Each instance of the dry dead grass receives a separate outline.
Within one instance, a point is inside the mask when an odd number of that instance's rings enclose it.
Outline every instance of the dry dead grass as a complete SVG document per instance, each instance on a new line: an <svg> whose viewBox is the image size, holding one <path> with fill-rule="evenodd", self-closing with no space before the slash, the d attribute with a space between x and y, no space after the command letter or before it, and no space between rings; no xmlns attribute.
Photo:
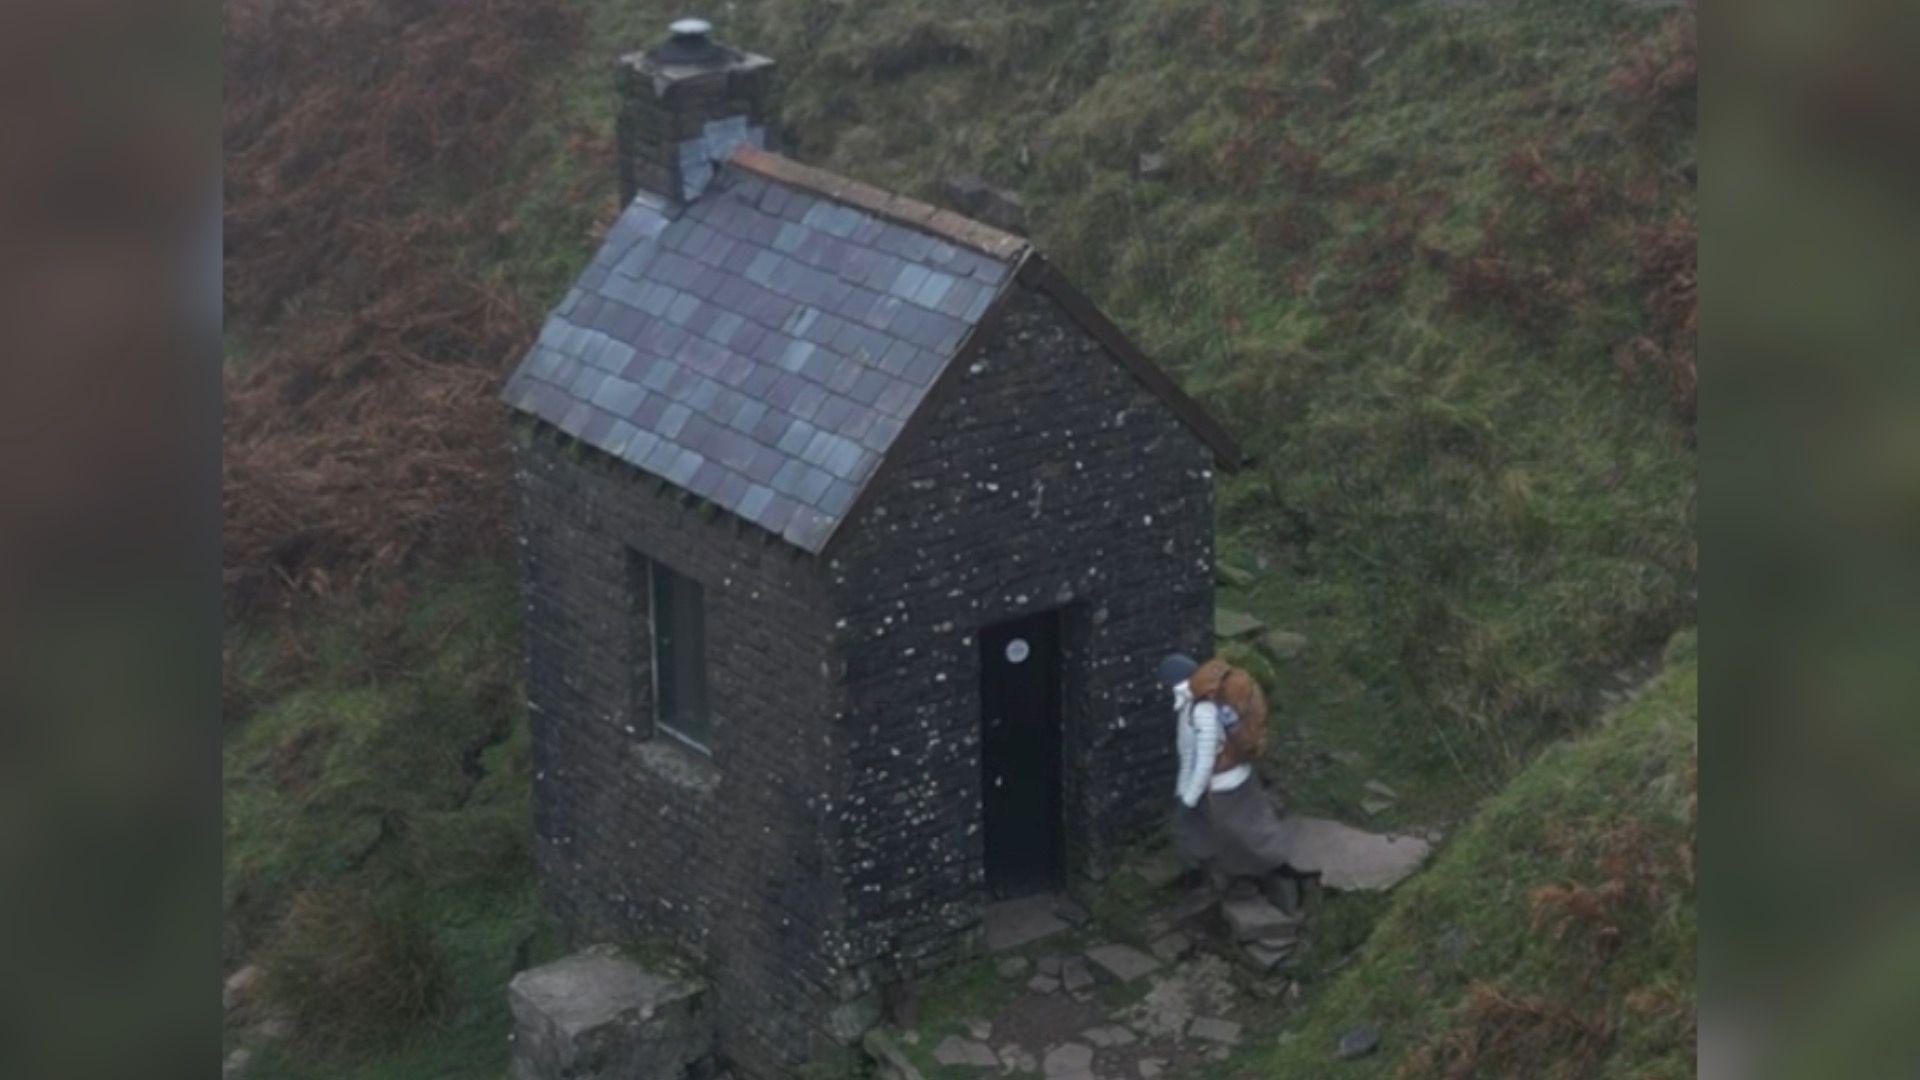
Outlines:
<svg viewBox="0 0 1920 1080"><path fill-rule="evenodd" d="M503 227L512 192L498 168L537 96L530 78L542 57L568 44L575 18L558 0L352 0L323 4L241 0L225 6L228 88L224 125L226 164L226 301L247 355L224 373L224 570L230 596L244 602L285 588L327 593L373 569L395 567L425 554L454 556L498 549L505 535L503 425L494 395L502 367L530 336L534 315L491 275L462 258Z"/></svg>

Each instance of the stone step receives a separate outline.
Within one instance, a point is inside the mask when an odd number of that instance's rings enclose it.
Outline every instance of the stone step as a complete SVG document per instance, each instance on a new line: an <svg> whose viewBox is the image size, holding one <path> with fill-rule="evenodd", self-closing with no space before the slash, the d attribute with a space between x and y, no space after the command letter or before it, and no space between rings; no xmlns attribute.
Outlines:
<svg viewBox="0 0 1920 1080"><path fill-rule="evenodd" d="M1225 900L1221 906L1222 916L1235 940L1241 942L1258 941L1269 942L1290 941L1297 938L1299 930L1299 918L1285 913L1262 897Z"/></svg>

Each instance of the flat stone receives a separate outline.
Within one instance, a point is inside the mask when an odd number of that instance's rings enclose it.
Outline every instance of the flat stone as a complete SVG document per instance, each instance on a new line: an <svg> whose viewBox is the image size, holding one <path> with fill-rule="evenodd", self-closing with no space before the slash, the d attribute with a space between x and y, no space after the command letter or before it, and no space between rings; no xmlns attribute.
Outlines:
<svg viewBox="0 0 1920 1080"><path fill-rule="evenodd" d="M1287 817L1280 822L1289 863L1303 873L1318 873L1325 887L1342 890L1387 891L1416 871L1431 853L1432 844L1415 837L1371 833L1332 820L1310 817Z"/></svg>
<svg viewBox="0 0 1920 1080"><path fill-rule="evenodd" d="M1242 567L1225 561L1218 561L1215 566L1215 578L1217 583L1237 587L1244 587L1251 584L1255 579L1254 573Z"/></svg>
<svg viewBox="0 0 1920 1080"><path fill-rule="evenodd" d="M1093 1057L1093 1048L1084 1044L1070 1042L1053 1048L1046 1053L1042 1063L1043 1073L1050 1078L1078 1077L1090 1074Z"/></svg>
<svg viewBox="0 0 1920 1080"><path fill-rule="evenodd" d="M1087 950L1086 957L1098 970L1103 971L1120 983L1132 982L1158 969L1161 962L1138 949L1122 944L1105 944Z"/></svg>
<svg viewBox="0 0 1920 1080"><path fill-rule="evenodd" d="M1157 890L1166 888L1177 882L1184 872L1184 868L1178 857L1172 851L1161 848L1135 861L1129 868L1151 889Z"/></svg>
<svg viewBox="0 0 1920 1080"><path fill-rule="evenodd" d="M1285 913L1261 896L1224 900L1221 907L1223 917L1236 942L1293 940L1298 935L1298 919Z"/></svg>
<svg viewBox="0 0 1920 1080"><path fill-rule="evenodd" d="M1180 931L1171 931L1156 938L1149 946L1149 950L1163 962L1174 963L1188 955L1192 950L1193 944L1189 935Z"/></svg>
<svg viewBox="0 0 1920 1080"><path fill-rule="evenodd" d="M1192 921L1212 911L1218 903L1218 896L1205 889L1195 889L1183 895L1174 901L1167 910L1167 917L1176 925Z"/></svg>
<svg viewBox="0 0 1920 1080"><path fill-rule="evenodd" d="M1130 1045L1138 1041L1138 1036L1130 1029L1123 1025L1116 1024L1088 1029L1082 1032L1082 1037L1099 1049Z"/></svg>
<svg viewBox="0 0 1920 1080"><path fill-rule="evenodd" d="M1094 976L1083 959L1076 957L1063 961L1061 978L1062 984L1069 993L1080 993L1092 988L1095 982Z"/></svg>
<svg viewBox="0 0 1920 1080"><path fill-rule="evenodd" d="M1226 1046L1233 1046L1239 1044L1242 1028L1238 1023L1218 1018L1204 1017L1196 1017L1189 1026L1187 1033L1189 1037Z"/></svg>
<svg viewBox="0 0 1920 1080"><path fill-rule="evenodd" d="M971 1038L984 1042L992 1037L992 1022L982 1019L973 1019L967 1021L965 1025Z"/></svg>
<svg viewBox="0 0 1920 1080"><path fill-rule="evenodd" d="M1363 786L1368 791L1382 798L1390 800L1397 800L1400 796L1393 788L1376 779L1367 781Z"/></svg>
<svg viewBox="0 0 1920 1080"><path fill-rule="evenodd" d="M1362 798L1359 805L1363 812L1370 816L1376 816L1398 804L1394 800L1374 795L1369 795Z"/></svg>
<svg viewBox="0 0 1920 1080"><path fill-rule="evenodd" d="M1034 1054L1018 1044L1008 1044L1000 1048L998 1052L999 1059L1004 1069L1014 1073L1032 1073L1040 1071L1040 1063Z"/></svg>
<svg viewBox="0 0 1920 1080"><path fill-rule="evenodd" d="M709 1054L714 1036L701 1005L703 988L694 982L643 968L610 945L597 945L552 963L517 973L508 985L508 1001L514 1021L512 1071L515 1080L594 1080L633 1076L678 1076Z"/></svg>
<svg viewBox="0 0 1920 1080"><path fill-rule="evenodd" d="M1084 906L1070 898L1060 897L1055 900L1053 911L1055 915L1062 919L1072 926L1077 927L1085 926L1091 919L1091 914Z"/></svg>
<svg viewBox="0 0 1920 1080"><path fill-rule="evenodd" d="M1291 631L1276 629L1262 634L1256 643L1258 648L1274 660L1287 660L1299 655L1309 643L1309 639L1304 635Z"/></svg>
<svg viewBox="0 0 1920 1080"><path fill-rule="evenodd" d="M1336 1058L1343 1060L1353 1059L1364 1056L1374 1051L1379 1046L1380 1036L1377 1030L1368 1025L1360 1025L1348 1031L1341 1036L1336 1047Z"/></svg>
<svg viewBox="0 0 1920 1080"><path fill-rule="evenodd" d="M984 1043L950 1034L935 1047L934 1054L935 1061L944 1066L972 1066L982 1068L997 1068L1001 1062L994 1051Z"/></svg>
<svg viewBox="0 0 1920 1080"><path fill-rule="evenodd" d="M1250 636L1264 629L1265 625L1260 619L1248 613L1228 608L1216 608L1215 621L1215 634L1217 638L1232 639Z"/></svg>
<svg viewBox="0 0 1920 1080"><path fill-rule="evenodd" d="M1156 1080L1164 1074L1166 1065L1164 1060L1156 1058L1142 1058L1136 1064L1137 1071L1142 1080Z"/></svg>
<svg viewBox="0 0 1920 1080"><path fill-rule="evenodd" d="M874 1028L865 1034L862 1045L870 1056L881 1063L884 1075L903 1080L924 1080L924 1076L887 1033L882 1028Z"/></svg>
<svg viewBox="0 0 1920 1080"><path fill-rule="evenodd" d="M1005 979L1017 979L1026 973L1030 965L1028 959L1023 956L1012 956L1002 959L997 966L998 974Z"/></svg>
<svg viewBox="0 0 1920 1080"><path fill-rule="evenodd" d="M1137 172L1140 179L1147 180L1163 180L1168 176L1170 171L1163 153L1157 152L1146 152L1139 155L1137 163Z"/></svg>
<svg viewBox="0 0 1920 1080"><path fill-rule="evenodd" d="M1046 955L1037 960L1036 969L1039 974L1058 977L1062 972L1063 957L1059 955Z"/></svg>
<svg viewBox="0 0 1920 1080"><path fill-rule="evenodd" d="M223 983L223 1009L230 1011L244 1004L257 989L264 975L262 968L256 964L247 964L233 972Z"/></svg>
<svg viewBox="0 0 1920 1080"><path fill-rule="evenodd" d="M1069 929L1069 925L1054 912L1055 898L1044 893L988 905L983 916L985 946L989 953L1004 952L1028 945Z"/></svg>
<svg viewBox="0 0 1920 1080"><path fill-rule="evenodd" d="M1057 976L1036 975L1027 982L1027 988L1032 992L1042 994L1050 994L1060 990L1061 982Z"/></svg>
<svg viewBox="0 0 1920 1080"><path fill-rule="evenodd" d="M1290 955L1296 949L1293 943L1282 944L1261 942L1248 942L1243 949L1243 954L1256 969L1262 972L1271 971Z"/></svg>

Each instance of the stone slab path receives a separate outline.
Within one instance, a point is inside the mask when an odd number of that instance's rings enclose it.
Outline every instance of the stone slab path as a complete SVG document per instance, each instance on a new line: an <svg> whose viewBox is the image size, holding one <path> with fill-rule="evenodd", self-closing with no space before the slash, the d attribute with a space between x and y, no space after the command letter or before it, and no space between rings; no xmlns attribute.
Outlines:
<svg viewBox="0 0 1920 1080"><path fill-rule="evenodd" d="M1129 869L1148 889L1147 906L1126 916L1130 924L1096 930L1084 910L1061 897L1044 895L995 904L988 910L984 932L997 992L977 999L980 1016L923 1018L930 1030L893 1033L924 1062L930 1058L943 1076L1032 1077L1042 1080L1164 1080L1193 1076L1252 1044L1246 1033L1271 1031L1301 994L1291 977L1296 958L1311 936L1314 906L1282 878L1224 896L1208 889L1180 887L1177 867L1161 851ZM1414 872L1429 855L1431 844L1415 837L1375 834L1320 818L1289 817L1297 869L1319 874L1321 883L1332 889L1388 889ZM899 1069L882 1075L921 1075Z"/></svg>
<svg viewBox="0 0 1920 1080"><path fill-rule="evenodd" d="M1000 953L1028 945L1069 929L1071 925L1056 913L1060 900L1052 894L1038 894L1033 896L1000 902L988 906L984 914L984 933L987 952Z"/></svg>

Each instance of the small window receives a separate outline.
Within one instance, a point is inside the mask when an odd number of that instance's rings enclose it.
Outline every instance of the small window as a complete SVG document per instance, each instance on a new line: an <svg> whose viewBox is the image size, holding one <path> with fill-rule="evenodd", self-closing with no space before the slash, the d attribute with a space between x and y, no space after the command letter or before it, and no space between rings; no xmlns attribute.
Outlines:
<svg viewBox="0 0 1920 1080"><path fill-rule="evenodd" d="M706 680L703 588L699 583L651 560L648 564L654 721L659 728L706 753L710 739Z"/></svg>

